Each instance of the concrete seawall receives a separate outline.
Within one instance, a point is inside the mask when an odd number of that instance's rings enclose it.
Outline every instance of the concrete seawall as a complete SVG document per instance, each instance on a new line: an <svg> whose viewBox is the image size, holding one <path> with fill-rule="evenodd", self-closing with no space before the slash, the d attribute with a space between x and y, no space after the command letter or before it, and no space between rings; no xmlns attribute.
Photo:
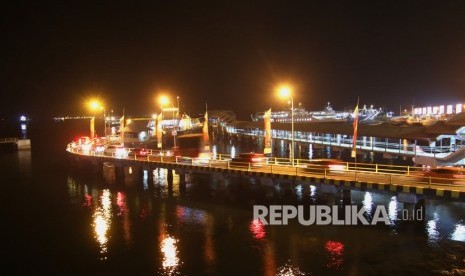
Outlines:
<svg viewBox="0 0 465 276"><path fill-rule="evenodd" d="M16 144L17 144L18 151L19 150L30 150L31 148L31 143L30 139L19 139Z"/></svg>

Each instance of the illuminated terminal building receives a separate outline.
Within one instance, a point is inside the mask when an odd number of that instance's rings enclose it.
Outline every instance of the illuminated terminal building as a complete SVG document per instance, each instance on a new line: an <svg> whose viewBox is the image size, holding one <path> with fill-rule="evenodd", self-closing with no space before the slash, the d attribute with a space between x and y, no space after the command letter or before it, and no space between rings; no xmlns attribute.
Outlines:
<svg viewBox="0 0 465 276"><path fill-rule="evenodd" d="M417 107L413 109L413 115L418 117L425 116L434 116L439 118L444 117L449 117L446 115L452 115L462 113L464 105L462 103L458 103L454 105L451 104L447 105L431 106L421 107Z"/></svg>

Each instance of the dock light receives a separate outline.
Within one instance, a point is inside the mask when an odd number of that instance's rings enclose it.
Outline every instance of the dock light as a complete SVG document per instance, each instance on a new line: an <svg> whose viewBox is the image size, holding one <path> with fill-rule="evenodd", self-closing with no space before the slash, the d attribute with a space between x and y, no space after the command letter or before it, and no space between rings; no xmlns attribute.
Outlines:
<svg viewBox="0 0 465 276"><path fill-rule="evenodd" d="M89 99L88 105L89 109L93 111L102 110L103 108L103 106L101 102L97 99L91 99L90 101Z"/></svg>
<svg viewBox="0 0 465 276"><path fill-rule="evenodd" d="M170 102L168 97L163 95L161 96L160 96L158 100L160 105L163 107L164 106L168 105L169 103Z"/></svg>
<svg viewBox="0 0 465 276"><path fill-rule="evenodd" d="M278 86L277 89L279 96L283 99L290 99L291 105L291 139L290 158L292 166L294 165L294 136L294 103L292 94L293 90L292 87L286 84L285 84Z"/></svg>
<svg viewBox="0 0 465 276"><path fill-rule="evenodd" d="M99 111L103 111L104 129L104 135L106 138L107 132L107 123L105 111L105 107L101 100L100 100L96 98L93 98L87 101L87 106L90 111L94 114L92 117L91 124L90 129L91 127L91 136L93 136L95 132L94 122L95 118L95 112Z"/></svg>
<svg viewBox="0 0 465 276"><path fill-rule="evenodd" d="M442 105L440 106L439 107L439 112L441 115L445 113L445 107L446 106Z"/></svg>
<svg viewBox="0 0 465 276"><path fill-rule="evenodd" d="M446 110L446 112L448 115L453 113L453 106L451 105L447 105Z"/></svg>
<svg viewBox="0 0 465 276"><path fill-rule="evenodd" d="M292 90L290 86L286 85L282 85L278 87L278 92L280 97L286 99L292 97Z"/></svg>

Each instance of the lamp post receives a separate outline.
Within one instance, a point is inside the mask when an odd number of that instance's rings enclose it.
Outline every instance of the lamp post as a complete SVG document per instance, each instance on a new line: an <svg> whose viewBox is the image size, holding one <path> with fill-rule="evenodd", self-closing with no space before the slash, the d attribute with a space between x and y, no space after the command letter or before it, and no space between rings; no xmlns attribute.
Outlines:
<svg viewBox="0 0 465 276"><path fill-rule="evenodd" d="M157 133L158 146L162 152L163 148L163 132L161 122L163 119L163 106L169 103L169 99L166 96L162 95L160 97L159 95L158 101L160 105L160 114L157 119L157 127L156 125Z"/></svg>
<svg viewBox="0 0 465 276"><path fill-rule="evenodd" d="M103 110L104 122L104 135L106 138L106 119L105 108L101 102L97 99L91 99L88 103L88 107L93 113L90 124L91 139L95 138L93 137L95 133L95 112L99 110Z"/></svg>
<svg viewBox="0 0 465 276"><path fill-rule="evenodd" d="M279 96L284 99L290 99L291 103L291 144L290 155L291 165L294 166L294 150L295 146L294 137L294 103L292 93L292 89L290 86L286 85L281 85L278 89Z"/></svg>
<svg viewBox="0 0 465 276"><path fill-rule="evenodd" d="M168 97L163 95L161 96L160 96L158 101L159 101L161 109L161 116L163 119L163 107L171 103ZM173 130L172 134L173 138L173 146L176 147L176 138L175 129L173 125ZM175 105L171 104L172 108L172 118L173 122L175 120L174 115L174 106ZM178 115L179 117L179 96L177 96L178 108L177 116Z"/></svg>
<svg viewBox="0 0 465 276"><path fill-rule="evenodd" d="M180 98L181 97L177 96L177 118L179 118L180 111L179 108L180 107L179 104Z"/></svg>

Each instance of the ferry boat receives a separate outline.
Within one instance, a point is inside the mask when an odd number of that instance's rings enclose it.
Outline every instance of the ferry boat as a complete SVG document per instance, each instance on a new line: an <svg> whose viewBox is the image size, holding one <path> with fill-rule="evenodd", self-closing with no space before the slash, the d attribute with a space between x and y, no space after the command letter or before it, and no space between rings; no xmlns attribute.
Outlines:
<svg viewBox="0 0 465 276"><path fill-rule="evenodd" d="M339 121L347 120L351 121L354 117L353 110L347 111L337 111L332 108L329 101L327 105L323 110L319 111L308 111L301 107L294 108L294 122L309 122L314 121L318 122ZM365 104L362 108L359 109L359 121L372 121L376 119L382 112L382 108L376 109L371 105L368 109ZM287 110L283 111L271 111L271 121L274 122L287 123L291 123L292 113L291 115L291 110ZM252 121L258 121L263 120L264 112L258 112L252 115Z"/></svg>

